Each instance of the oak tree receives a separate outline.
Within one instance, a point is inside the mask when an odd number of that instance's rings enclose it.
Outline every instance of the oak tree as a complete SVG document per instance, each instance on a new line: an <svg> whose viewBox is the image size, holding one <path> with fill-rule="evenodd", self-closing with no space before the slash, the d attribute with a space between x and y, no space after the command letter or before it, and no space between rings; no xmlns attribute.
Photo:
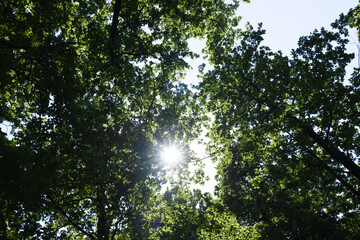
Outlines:
<svg viewBox="0 0 360 240"><path fill-rule="evenodd" d="M359 185L360 177L359 154L359 123L360 115L359 68L351 69L352 73L347 78L347 67L355 55L346 52L349 20L355 15L341 15L338 21L332 24L333 30L315 30L311 35L300 38L298 48L293 50L290 57L285 56L280 52L274 52L268 47L261 45L265 31L260 27L254 30L250 25L243 31L233 30L220 41L206 47L210 61L214 64L214 69L205 73L199 88L202 102L215 118L209 135L212 140L208 148L214 158L219 160L218 167L218 179L220 183L216 192L237 216L239 222L246 225L262 224L261 234L264 239L353 239L359 237L360 233L358 223L360 215L359 208L360 192Z"/></svg>
<svg viewBox="0 0 360 240"><path fill-rule="evenodd" d="M189 50L187 40L191 38L212 38L212 30L231 26L230 18L238 3L228 4L223 1L214 2L207 0L175 1L149 0L44 1L12 0L0 2L0 93L1 111L0 122L12 127L11 135L1 134L1 191L0 196L1 212L0 231L2 239L51 238L120 239L132 236L135 224L134 220L141 210L159 190L165 176L157 155L165 133L180 142L192 139L198 133L196 109L188 109L190 92L184 84L178 82L177 73L189 67L184 58L197 56Z"/></svg>

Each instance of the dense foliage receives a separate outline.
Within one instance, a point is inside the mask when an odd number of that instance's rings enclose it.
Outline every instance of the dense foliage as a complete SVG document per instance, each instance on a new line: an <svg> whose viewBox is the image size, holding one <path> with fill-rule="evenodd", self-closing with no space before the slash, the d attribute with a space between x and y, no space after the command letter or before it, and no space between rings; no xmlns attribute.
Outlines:
<svg viewBox="0 0 360 240"><path fill-rule="evenodd" d="M138 232L136 222L140 210L151 204L164 180L164 172L158 157L159 146L165 142L176 141L182 144L196 137L198 117L195 108L189 110L190 92L185 85L177 82L177 73L187 68L185 57L196 57L188 48L187 40L191 38L212 36L217 28L232 26L229 20L237 5L205 0L183 1L131 0L101 1L42 1L13 0L0 2L1 64L0 79L1 122L14 130L8 138L5 133L1 134L0 204L1 208L0 234L2 239L43 238L57 238L122 239L126 236L136 236Z"/></svg>
<svg viewBox="0 0 360 240"><path fill-rule="evenodd" d="M333 32L322 29L300 39L298 48L292 51L291 57L284 56L279 52L273 52L267 47L261 45L264 32L260 27L255 31L251 26L242 31L232 31L228 38L216 45L208 47L209 58L214 65L214 69L204 74L203 81L200 86L202 101L215 118L209 135L212 140L208 148L219 161L218 168L218 179L220 183L217 189L217 194L236 215L239 222L246 225L262 224L262 239L355 239L359 237L360 203L359 131L360 107L359 68L352 69L351 77L346 80L346 68L355 55L345 52L348 41L348 22L355 22L351 11L347 16L342 15L339 20L332 24Z"/></svg>
<svg viewBox="0 0 360 240"><path fill-rule="evenodd" d="M358 7L333 23L334 31L322 29L302 39L290 58L261 45L264 29L237 28L239 17L233 16L240 2L201 0L114 0L78 1L6 0L0 3L0 122L2 129L0 136L0 239L295 239L355 239L360 237L359 186L360 177L359 156L360 94L359 69L353 69L351 76L347 77L346 68L354 55L345 52L349 25L360 30ZM192 184L204 182L203 165L189 148L189 143L198 137L202 126L212 115L214 119L208 133L211 139L207 148L218 165L217 198L192 188ZM189 67L185 59L198 57L187 47L190 38L202 38L206 43L205 52L214 69L204 74L197 91L191 91L177 77ZM175 169L169 170L160 159L159 151L168 143L178 144L183 151L183 161ZM189 171L192 165L200 166L195 172Z"/></svg>

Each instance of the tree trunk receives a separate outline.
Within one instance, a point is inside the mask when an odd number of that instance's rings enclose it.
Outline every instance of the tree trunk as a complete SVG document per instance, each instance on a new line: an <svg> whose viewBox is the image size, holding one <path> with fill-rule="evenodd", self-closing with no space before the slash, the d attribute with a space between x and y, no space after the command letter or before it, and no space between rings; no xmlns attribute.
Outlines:
<svg viewBox="0 0 360 240"><path fill-rule="evenodd" d="M100 240L109 240L109 230L110 226L109 225L109 221L108 217L106 213L105 206L105 196L102 190L98 190L97 195L97 211L98 216L97 229L97 239Z"/></svg>

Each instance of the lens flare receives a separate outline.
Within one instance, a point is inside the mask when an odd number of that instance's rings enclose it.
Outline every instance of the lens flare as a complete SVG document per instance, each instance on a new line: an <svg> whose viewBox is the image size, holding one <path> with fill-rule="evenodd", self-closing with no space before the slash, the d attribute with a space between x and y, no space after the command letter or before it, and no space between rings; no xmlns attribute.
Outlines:
<svg viewBox="0 0 360 240"><path fill-rule="evenodd" d="M166 167L170 168L174 167L179 164L182 158L182 156L181 152L177 147L173 146L166 146L162 151L160 155L161 157L161 159L164 163Z"/></svg>

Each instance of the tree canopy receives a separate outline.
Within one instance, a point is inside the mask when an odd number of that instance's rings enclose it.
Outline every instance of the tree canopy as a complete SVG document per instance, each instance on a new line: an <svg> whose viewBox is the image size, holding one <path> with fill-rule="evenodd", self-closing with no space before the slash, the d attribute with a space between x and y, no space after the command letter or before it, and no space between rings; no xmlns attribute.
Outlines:
<svg viewBox="0 0 360 240"><path fill-rule="evenodd" d="M207 37L219 24L225 28L231 25L228 21L238 4L226 4L221 1L214 5L212 1L115 1L4 1L0 4L1 16L1 121L12 126L13 131L11 141L2 133L1 174L1 203L2 207L1 232L3 238L62 238L119 239L126 235L136 235L135 221L140 209L151 203L151 197L155 195L164 179L164 172L157 156L158 146L167 139L183 143L196 137L198 116L195 109L188 109L191 93L183 83L177 83L176 73L189 67L184 58L197 56L188 49L188 38Z"/></svg>
<svg viewBox="0 0 360 240"><path fill-rule="evenodd" d="M355 239L360 236L359 187L360 176L359 157L360 94L359 69L352 69L351 77L347 77L348 65L354 56L346 52L349 27L360 30L358 7L334 21L332 31L322 29L300 39L298 48L288 57L261 45L265 29L248 26L244 30L238 27L239 17L234 14L240 2L200 0L176 1L163 0L63 1L10 0L0 2L0 124L11 129L11 133L0 131L0 235L2 239L285 239ZM192 183L204 183L203 164L190 149L189 143L198 137L204 124L211 140L208 145L208 152L217 163L218 175L217 198L192 188ZM179 80L178 75L190 67L185 59L199 57L189 50L188 41L193 37L206 41L205 53L214 69L204 72L204 65L199 66L202 82L193 90ZM168 170L160 158L160 148L169 143L180 146L183 151L182 163ZM191 163L200 166L194 173L189 170ZM213 115L214 121L206 123Z"/></svg>
<svg viewBox="0 0 360 240"><path fill-rule="evenodd" d="M352 239L359 237L358 229L360 192L359 185L360 178L359 155L359 68L354 69L349 79L346 79L346 68L355 55L346 52L349 19L353 17L351 11L349 15L341 15L339 19L332 24L333 32L323 29L314 31L311 35L300 38L298 48L293 50L291 56L283 56L281 52L272 52L268 47L260 45L265 31L260 26L257 30L249 27L239 32L231 30L233 38L226 39L214 46L208 46L209 57L215 68L204 74L203 81L199 86L202 102L215 118L209 135L212 140L208 148L219 161L218 168L218 179L220 183L217 189L217 193L235 214L240 223L247 225L262 224L262 238L269 239Z"/></svg>

